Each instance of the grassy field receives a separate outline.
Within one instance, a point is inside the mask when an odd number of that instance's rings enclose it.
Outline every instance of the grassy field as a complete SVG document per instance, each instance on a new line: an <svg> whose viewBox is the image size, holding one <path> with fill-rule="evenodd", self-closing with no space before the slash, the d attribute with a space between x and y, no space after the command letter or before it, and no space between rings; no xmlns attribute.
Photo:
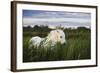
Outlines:
<svg viewBox="0 0 100 73"><path fill-rule="evenodd" d="M54 48L53 46L53 49L48 48L48 49L45 50L45 48L39 48L37 49L33 47L31 48L29 48L29 41L32 36L37 36L35 35L42 37L48 36L46 35L50 32L46 31L48 32L40 31L42 32L36 31L31 31L33 32L25 31L24 29L23 34L23 62L32 62L47 61L53 61L68 60L77 60L86 59L90 59L91 57L91 51L90 53L91 49L91 34L90 29L84 29L80 28L82 29L66 29L64 30L66 38L67 43L63 45L62 45L58 43L57 42L57 46L56 44Z"/></svg>

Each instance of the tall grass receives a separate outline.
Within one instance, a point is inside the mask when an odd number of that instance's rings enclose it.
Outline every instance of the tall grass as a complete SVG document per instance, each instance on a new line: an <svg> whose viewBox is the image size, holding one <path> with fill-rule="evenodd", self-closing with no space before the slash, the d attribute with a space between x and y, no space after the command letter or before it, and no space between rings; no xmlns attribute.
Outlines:
<svg viewBox="0 0 100 73"><path fill-rule="evenodd" d="M56 61L60 60L58 61L63 60L77 60L86 59L90 59L91 57L91 46L90 48L91 44L90 31L86 30L85 31L81 30L82 31L77 31L77 29L75 30L66 30L64 31L65 33L67 43L63 45L62 45L59 43L57 43L54 47L44 48L40 47L38 48L34 48L34 46L31 48L29 48L29 41L32 36L28 35L27 36L23 35L23 62L32 62L47 61ZM34 34L33 36L35 36Z"/></svg>

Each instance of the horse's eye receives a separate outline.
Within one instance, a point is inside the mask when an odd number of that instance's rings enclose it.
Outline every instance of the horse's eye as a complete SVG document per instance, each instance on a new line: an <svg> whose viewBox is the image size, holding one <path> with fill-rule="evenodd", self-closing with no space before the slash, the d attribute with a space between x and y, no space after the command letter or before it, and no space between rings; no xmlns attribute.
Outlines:
<svg viewBox="0 0 100 73"><path fill-rule="evenodd" d="M62 36L59 37L62 38Z"/></svg>
<svg viewBox="0 0 100 73"><path fill-rule="evenodd" d="M58 29L57 32L59 33Z"/></svg>

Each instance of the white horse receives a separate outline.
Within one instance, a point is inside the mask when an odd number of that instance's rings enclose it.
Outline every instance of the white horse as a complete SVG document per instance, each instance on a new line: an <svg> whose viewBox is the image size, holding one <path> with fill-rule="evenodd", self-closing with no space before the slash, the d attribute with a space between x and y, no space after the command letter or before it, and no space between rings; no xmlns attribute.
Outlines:
<svg viewBox="0 0 100 73"><path fill-rule="evenodd" d="M46 38L46 39L43 43L43 45L44 47L53 46L57 44L58 43L62 44L66 43L65 34L62 30L58 29L56 30L52 30L48 35Z"/></svg>
<svg viewBox="0 0 100 73"><path fill-rule="evenodd" d="M65 34L62 30L58 29L56 30L54 30L50 31L50 32L47 37L43 38L41 38L37 36L33 37L29 40L30 46L31 48L33 46L38 48L42 43L42 47L46 48L47 47L54 46L58 43L64 44L65 42L66 44Z"/></svg>

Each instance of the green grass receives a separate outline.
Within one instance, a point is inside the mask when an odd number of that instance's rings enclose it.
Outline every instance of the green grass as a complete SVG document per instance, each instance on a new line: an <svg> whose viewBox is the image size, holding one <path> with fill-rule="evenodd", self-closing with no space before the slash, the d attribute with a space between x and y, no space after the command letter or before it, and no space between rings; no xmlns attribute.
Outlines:
<svg viewBox="0 0 100 73"><path fill-rule="evenodd" d="M32 62L47 61L53 61L68 60L77 60L86 59L90 59L91 57L91 51L90 53L91 49L91 44L90 31L86 30L87 31L77 31L77 28L76 31L74 30L67 31L67 30L64 31L66 36L66 39L67 43L63 45L62 45L59 43L52 48L53 47L45 48L39 48L41 47L37 48L33 48L35 47L29 48L29 39L33 36L27 35L28 36L24 35L23 38L23 62ZM25 35L25 32L24 33Z"/></svg>

